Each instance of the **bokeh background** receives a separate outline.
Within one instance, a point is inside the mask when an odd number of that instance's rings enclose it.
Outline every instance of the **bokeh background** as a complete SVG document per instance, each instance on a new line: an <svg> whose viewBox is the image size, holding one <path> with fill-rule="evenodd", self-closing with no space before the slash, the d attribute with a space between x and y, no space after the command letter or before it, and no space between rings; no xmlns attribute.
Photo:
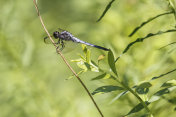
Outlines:
<svg viewBox="0 0 176 117"><path fill-rule="evenodd" d="M42 27L38 17L32 0L0 0L1 7L0 8L0 117L98 117L99 114L83 88L78 81L74 78L67 80L72 74L58 54L56 54L55 48L50 44L44 44L43 39L46 35ZM149 18L158 14L168 11L168 4L166 0L116 0L103 19L97 23L96 21L100 16L110 0L38 0L38 6L45 24L48 29L51 33L59 28L61 28L69 31L77 37L85 41L112 49L116 57L119 56L128 43L134 40L138 37L143 37L150 32L155 33L161 30L173 29L175 26L175 20L173 15L169 15L159 18L145 26L135 35L131 38L128 37L129 33L137 26ZM154 37L137 44L128 51L117 63L118 73L121 78L129 82L129 87L142 81L144 81L173 69L176 65L176 58L175 45L159 50L163 46L175 41L176 33L170 33ZM129 112L131 108L138 103L137 99L133 96L129 94L112 103L109 102L120 92L113 92L111 93L96 95L94 97L105 117L118 117L124 115ZM156 117L173 117L176 113L173 109L175 107L164 100L154 106L148 107L154 112ZM92 92L98 87L105 85L116 84L112 81L103 80L99 81L89 80L99 74L98 73L86 72L80 76L88 88ZM69 61L73 59L79 58L78 53L82 53L80 45L75 50L65 54L65 56L77 73L81 70L75 64ZM172 73L161 80L155 82L155 86L152 91L154 92L163 82L169 79L175 79L176 73ZM99 55L104 54L106 58L107 53L94 48L90 48L92 52L92 59L96 61ZM108 64L105 59L101 64Z"/></svg>

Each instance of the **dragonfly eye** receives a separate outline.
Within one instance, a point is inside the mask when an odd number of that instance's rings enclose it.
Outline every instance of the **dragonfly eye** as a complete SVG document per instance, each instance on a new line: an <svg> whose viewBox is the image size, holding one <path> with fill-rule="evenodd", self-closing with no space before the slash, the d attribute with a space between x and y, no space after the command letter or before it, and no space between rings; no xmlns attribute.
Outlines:
<svg viewBox="0 0 176 117"><path fill-rule="evenodd" d="M59 38L59 32L57 31L55 32L53 32L54 39L55 38Z"/></svg>

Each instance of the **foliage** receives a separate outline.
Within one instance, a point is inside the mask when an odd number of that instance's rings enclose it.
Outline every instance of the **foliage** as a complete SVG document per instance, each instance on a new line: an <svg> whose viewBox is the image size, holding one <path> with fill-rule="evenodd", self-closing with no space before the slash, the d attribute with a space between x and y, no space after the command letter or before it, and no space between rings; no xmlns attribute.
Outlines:
<svg viewBox="0 0 176 117"><path fill-rule="evenodd" d="M63 55L72 62L70 62L90 91L105 117L129 116L130 117L167 117L165 116L174 117L176 113L176 58L175 50L176 48L175 38L176 6L175 0L167 0L163 1L159 0L143 0L139 1L135 0L114 0L104 1L100 0L90 1L74 0L76 1L66 0L67 1L59 0L48 1L46 0L38 0L39 9L46 25L51 33L59 28L69 30L74 35L82 40L112 49L108 52L84 46ZM5 1L1 0L0 39L0 108L1 110L0 117L26 117L30 116L39 117L96 117L100 116L80 84L72 75L60 58L56 53L54 48L50 45L43 43L43 39L46 35L42 28L34 8L33 1L25 1L25 4L22 0L14 1Z"/></svg>

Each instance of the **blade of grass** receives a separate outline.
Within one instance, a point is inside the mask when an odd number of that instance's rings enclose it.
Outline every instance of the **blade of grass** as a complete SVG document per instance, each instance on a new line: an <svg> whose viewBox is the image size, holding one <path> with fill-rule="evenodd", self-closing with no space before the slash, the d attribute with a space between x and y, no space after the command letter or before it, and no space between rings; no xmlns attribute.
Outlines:
<svg viewBox="0 0 176 117"><path fill-rule="evenodd" d="M111 69L116 76L117 76L117 70L116 69L114 60L114 56L111 50L108 52L108 63Z"/></svg>
<svg viewBox="0 0 176 117"><path fill-rule="evenodd" d="M131 109L129 113L124 116L129 116L131 114L141 111L144 107L140 102L139 104L135 106L135 107ZM145 105L146 103L147 107L150 103L151 102L145 101Z"/></svg>
<svg viewBox="0 0 176 117"><path fill-rule="evenodd" d="M112 4L115 0L110 1L109 3L106 7L102 14L96 22L99 22L105 15L110 8Z"/></svg>
<svg viewBox="0 0 176 117"><path fill-rule="evenodd" d="M140 29L145 25L148 23L161 16L171 14L175 12L171 11L165 13L159 14L153 17L148 19L148 20L143 22L140 26L136 27L129 35L129 37L131 37Z"/></svg>
<svg viewBox="0 0 176 117"><path fill-rule="evenodd" d="M103 86L99 87L93 91L92 95L94 95L98 93L108 93L114 91L121 90L119 91L123 90L123 88L119 86L107 85L105 86Z"/></svg>
<svg viewBox="0 0 176 117"><path fill-rule="evenodd" d="M171 45L176 44L176 42L171 42L173 43L170 43L160 48L159 49L159 50Z"/></svg>
<svg viewBox="0 0 176 117"><path fill-rule="evenodd" d="M176 71L176 68L166 73L162 74L158 76L153 77L151 80L154 80L162 77Z"/></svg>
<svg viewBox="0 0 176 117"><path fill-rule="evenodd" d="M171 30L163 31L159 31L156 33L150 33L145 36L146 37L138 38L134 41L128 44L124 50L123 50L122 54L118 57L117 57L115 61L116 63L118 59L119 61L120 56L121 56L127 52L133 45L139 42L143 42L144 40L149 38L150 37L156 36L167 33L171 32L175 32L176 30L176 29L169 29Z"/></svg>

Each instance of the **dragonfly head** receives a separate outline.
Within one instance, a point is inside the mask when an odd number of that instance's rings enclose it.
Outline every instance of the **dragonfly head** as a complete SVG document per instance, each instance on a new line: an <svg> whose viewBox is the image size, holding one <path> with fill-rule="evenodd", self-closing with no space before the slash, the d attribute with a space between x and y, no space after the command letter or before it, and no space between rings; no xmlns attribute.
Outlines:
<svg viewBox="0 0 176 117"><path fill-rule="evenodd" d="M53 32L54 39L55 37L56 39L59 38L60 33L57 31Z"/></svg>

